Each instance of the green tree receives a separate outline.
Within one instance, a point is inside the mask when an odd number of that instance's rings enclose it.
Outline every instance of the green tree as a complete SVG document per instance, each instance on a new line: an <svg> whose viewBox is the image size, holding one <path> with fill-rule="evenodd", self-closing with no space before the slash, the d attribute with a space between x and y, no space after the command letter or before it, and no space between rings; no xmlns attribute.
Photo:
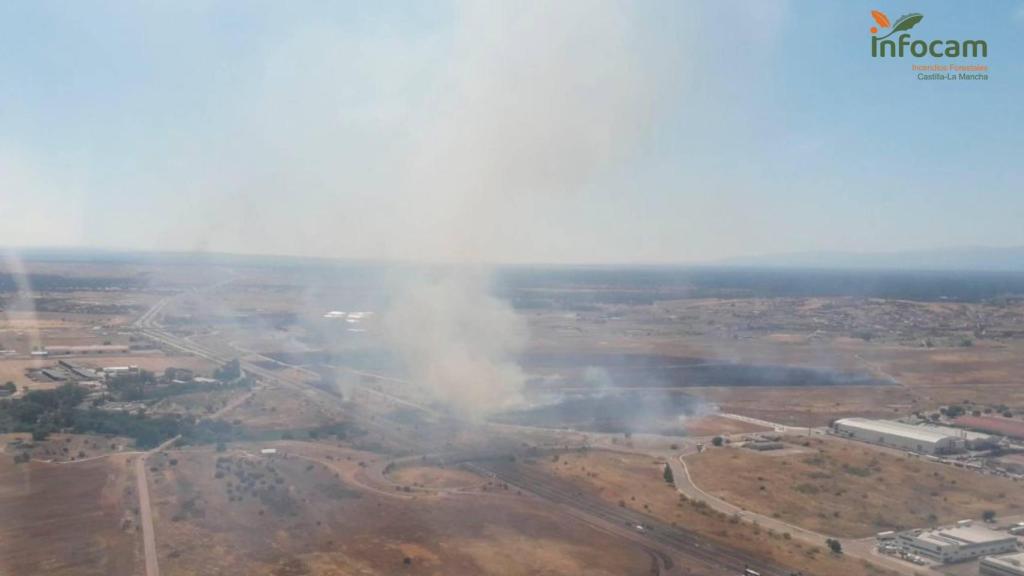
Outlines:
<svg viewBox="0 0 1024 576"><path fill-rule="evenodd" d="M724 438L721 436L715 436L712 440L712 444L717 447L723 446L724 442Z"/></svg>
<svg viewBox="0 0 1024 576"><path fill-rule="evenodd" d="M956 418L963 415L965 413L965 409L959 405L951 405L941 410L947 417L952 418Z"/></svg>
<svg viewBox="0 0 1024 576"><path fill-rule="evenodd" d="M837 539L829 538L825 541L831 551L835 554L842 554L842 543Z"/></svg>
<svg viewBox="0 0 1024 576"><path fill-rule="evenodd" d="M666 463L664 468L663 475L664 480L669 484L674 484L674 476L671 467Z"/></svg>
<svg viewBox="0 0 1024 576"><path fill-rule="evenodd" d="M214 376L215 378L222 381L232 381L238 379L241 375L240 363L238 359L233 359L220 368L214 371Z"/></svg>

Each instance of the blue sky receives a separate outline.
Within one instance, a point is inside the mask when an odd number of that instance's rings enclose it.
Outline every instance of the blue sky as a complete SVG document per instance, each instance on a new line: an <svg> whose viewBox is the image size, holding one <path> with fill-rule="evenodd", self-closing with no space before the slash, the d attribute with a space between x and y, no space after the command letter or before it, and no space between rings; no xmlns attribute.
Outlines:
<svg viewBox="0 0 1024 576"><path fill-rule="evenodd" d="M966 245L1024 246L1024 118L1024 1L883 3L750 0L705 2L413 3L273 2L25 2L0 5L0 246L48 245L167 250L205 250L342 257L519 262L695 262L742 255L817 250L882 251ZM912 34L921 39L986 39L989 81L943 82L917 80L909 59L870 58L871 10L926 15Z"/></svg>

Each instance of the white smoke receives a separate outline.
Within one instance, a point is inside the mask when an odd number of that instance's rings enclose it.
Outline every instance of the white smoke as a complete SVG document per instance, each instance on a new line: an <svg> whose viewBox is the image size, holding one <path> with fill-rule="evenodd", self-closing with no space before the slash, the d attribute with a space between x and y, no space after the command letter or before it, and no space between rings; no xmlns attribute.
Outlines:
<svg viewBox="0 0 1024 576"><path fill-rule="evenodd" d="M586 191L631 153L650 121L650 78L634 47L628 11L614 2L471 3L459 4L454 54L442 93L433 94L417 119L421 136L407 162L401 203L395 207L400 227L381 234L386 238L415 238L416 249L399 256L464 263L483 263L515 260L519 254L545 252L550 258L576 243L564 219L552 217L584 201ZM525 377L514 359L527 346L527 325L510 307L489 294L486 273L449 270L445 277L408 285L386 318L391 343L417 383L425 384L435 397L466 416L478 416L521 402Z"/></svg>
<svg viewBox="0 0 1024 576"><path fill-rule="evenodd" d="M401 358L416 381L461 416L473 418L521 403L524 374L514 359L525 347L528 337L526 324L506 303L488 295L482 274L454 273L410 285L397 298L384 318L384 328L393 349Z"/></svg>

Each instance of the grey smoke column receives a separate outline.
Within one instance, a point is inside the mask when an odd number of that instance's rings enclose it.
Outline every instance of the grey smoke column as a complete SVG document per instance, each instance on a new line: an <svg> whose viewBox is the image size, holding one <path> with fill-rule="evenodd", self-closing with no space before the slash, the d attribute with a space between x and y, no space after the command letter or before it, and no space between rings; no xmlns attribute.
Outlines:
<svg viewBox="0 0 1024 576"><path fill-rule="evenodd" d="M528 334L526 324L508 304L488 294L483 274L477 273L457 272L409 285L398 297L384 318L384 325L390 344L403 360L417 384L425 386L436 399L446 404L463 417L474 418L514 405L522 400L523 373L513 359L526 345Z"/></svg>

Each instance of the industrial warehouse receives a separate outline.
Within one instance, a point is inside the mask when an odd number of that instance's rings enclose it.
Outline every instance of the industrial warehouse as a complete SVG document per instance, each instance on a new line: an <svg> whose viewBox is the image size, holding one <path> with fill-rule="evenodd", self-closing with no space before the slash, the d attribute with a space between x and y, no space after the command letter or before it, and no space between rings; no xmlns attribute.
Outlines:
<svg viewBox="0 0 1024 576"><path fill-rule="evenodd" d="M912 530L898 534L898 543L906 550L927 558L944 563L953 563L991 555L1005 554L1017 551L1017 540L1015 536L965 521L953 527L930 530Z"/></svg>
<svg viewBox="0 0 1024 576"><path fill-rule="evenodd" d="M996 439L988 435L942 426L905 424L901 422L860 418L844 418L836 421L833 425L833 430L837 435L856 440L894 447L918 453L935 455L962 452L969 449L981 449L993 447L996 443Z"/></svg>
<svg viewBox="0 0 1024 576"><path fill-rule="evenodd" d="M1015 553L1006 555L989 557L983 558L980 563L979 572L981 576L1024 576L1024 553Z"/></svg>

